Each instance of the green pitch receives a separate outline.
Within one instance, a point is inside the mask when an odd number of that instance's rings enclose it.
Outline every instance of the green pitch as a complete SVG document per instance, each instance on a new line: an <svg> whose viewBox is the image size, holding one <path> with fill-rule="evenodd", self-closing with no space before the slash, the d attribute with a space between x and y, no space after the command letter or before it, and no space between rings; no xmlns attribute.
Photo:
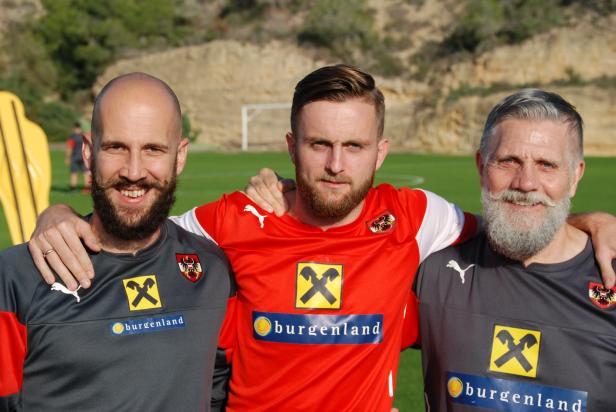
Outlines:
<svg viewBox="0 0 616 412"><path fill-rule="evenodd" d="M243 188L249 177L265 166L272 167L284 176L293 177L293 169L286 153L256 153L244 154L192 153L189 158L185 171L179 179L176 204L172 212L180 213L200 204L216 199L223 193ZM376 178L377 183L388 182L394 185L421 187L435 192L458 204L467 211L480 212L478 178L472 157L455 157L394 154L389 156ZM592 158L587 160L587 171L578 189L578 194L573 202L573 211L602 210L616 214L616 158ZM419 351L409 350L402 353L395 403L403 412L423 410L423 401ZM63 163L63 151L52 151L53 176L51 203L68 203L81 213L90 211L90 200L88 196L68 193L68 172ZM10 239L4 218L0 215L0 248L10 246Z"/></svg>

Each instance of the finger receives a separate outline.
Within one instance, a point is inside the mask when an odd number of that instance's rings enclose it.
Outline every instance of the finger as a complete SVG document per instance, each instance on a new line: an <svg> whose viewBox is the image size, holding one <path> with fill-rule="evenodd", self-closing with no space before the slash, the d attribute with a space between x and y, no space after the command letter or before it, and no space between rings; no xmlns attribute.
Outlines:
<svg viewBox="0 0 616 412"><path fill-rule="evenodd" d="M275 214L278 216L284 215L288 210L288 203L285 197L283 190L283 184L281 181L277 181L275 189L272 189L272 191L275 195L275 204L273 205Z"/></svg>
<svg viewBox="0 0 616 412"><path fill-rule="evenodd" d="M86 237L89 238L89 242L94 246L93 250L100 251L99 243L90 226L87 222L80 220L74 229L74 230L70 227L60 227L64 240L74 255L86 276L91 280L94 276L94 269L92 265L91 259L81 241L82 237L85 242ZM70 266L69 269L73 271Z"/></svg>
<svg viewBox="0 0 616 412"><path fill-rule="evenodd" d="M31 256L36 267L41 274L45 282L50 285L54 283L56 279L54 274L52 271L43 255L43 252L38 244L38 239L31 239L28 243L28 248L30 252Z"/></svg>
<svg viewBox="0 0 616 412"><path fill-rule="evenodd" d="M45 238L56 252L47 256L47 260L53 269L64 282L66 286L70 288L66 278L76 279L84 288L88 288L90 285L89 275L85 271L75 253L79 249L84 249L79 240L79 238L74 230L60 225L62 231L55 229L51 229L45 232ZM72 237L76 238L71 240L72 245L78 244L77 250L68 245L66 240Z"/></svg>
<svg viewBox="0 0 616 412"><path fill-rule="evenodd" d="M254 200L257 205L269 213L272 213L281 201L276 197L279 193L277 186L277 179L266 178L268 182L266 182L261 174L258 176L254 176L250 181L250 187L255 193Z"/></svg>
<svg viewBox="0 0 616 412"><path fill-rule="evenodd" d="M45 257L48 263L53 269L57 275L68 289L72 291L76 290L79 284L63 264L59 257L57 253L50 253Z"/></svg>
<svg viewBox="0 0 616 412"><path fill-rule="evenodd" d="M263 209L269 213L271 213L273 210L270 205L270 203L263 198L258 188L262 183L261 179L257 176L253 176L250 180L248 185L245 189L246 195L256 204Z"/></svg>
<svg viewBox="0 0 616 412"><path fill-rule="evenodd" d="M100 252L102 249L101 243L92 230L90 224L82 220L79 225L78 232L79 237L81 237L83 241L89 249L95 252ZM88 258L88 263L92 264L89 256Z"/></svg>
<svg viewBox="0 0 616 412"><path fill-rule="evenodd" d="M616 274L613 267L612 262L612 256L601 255L597 254L598 266L599 264L602 279L604 284L606 288L611 288L615 286L616 282Z"/></svg>
<svg viewBox="0 0 616 412"><path fill-rule="evenodd" d="M279 176L271 169L267 168L262 168L259 172L259 176L267 186L274 184L279 180Z"/></svg>
<svg viewBox="0 0 616 412"><path fill-rule="evenodd" d="M282 196L277 186L277 181L269 183L268 185L262 185L256 188L258 192L260 197L266 204L264 205L259 204L259 206L265 209L270 213L277 210L281 208L282 200ZM263 207L267 205L267 208Z"/></svg>

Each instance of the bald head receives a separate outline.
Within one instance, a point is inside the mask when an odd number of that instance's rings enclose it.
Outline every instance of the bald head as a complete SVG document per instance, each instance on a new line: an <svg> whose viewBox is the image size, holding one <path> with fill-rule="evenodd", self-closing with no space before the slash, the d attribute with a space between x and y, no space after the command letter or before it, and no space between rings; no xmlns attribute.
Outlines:
<svg viewBox="0 0 616 412"><path fill-rule="evenodd" d="M104 133L105 118L116 119L120 116L128 121L132 119L140 119L147 121L148 117L157 118L164 121L164 124L168 125L166 132L180 140L182 135L181 108L177 97L171 88L162 80L144 73L136 72L116 77L106 84L96 98L92 116L92 136L95 147L99 144Z"/></svg>

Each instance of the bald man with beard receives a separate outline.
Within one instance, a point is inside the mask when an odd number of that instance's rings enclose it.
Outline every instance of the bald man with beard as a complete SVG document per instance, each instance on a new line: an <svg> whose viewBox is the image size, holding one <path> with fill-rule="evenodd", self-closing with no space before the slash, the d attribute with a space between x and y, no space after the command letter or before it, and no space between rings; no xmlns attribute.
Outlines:
<svg viewBox="0 0 616 412"><path fill-rule="evenodd" d="M88 252L100 280L90 289L70 290L57 281L50 288L41 278L25 244L0 252L0 320L4 330L13 332L1 335L0 410L84 411L123 410L160 411L164 410L209 411L217 337L232 288L227 261L220 249L207 239L190 234L167 219L174 200L176 177L184 169L188 143L182 136L180 107L176 96L164 82L146 74L133 73L115 78L103 88L94 105L92 135L84 144L84 161L92 173L93 213L86 218L101 247L99 252ZM54 248L43 252L47 259L57 258ZM20 364L25 355L22 385Z"/></svg>

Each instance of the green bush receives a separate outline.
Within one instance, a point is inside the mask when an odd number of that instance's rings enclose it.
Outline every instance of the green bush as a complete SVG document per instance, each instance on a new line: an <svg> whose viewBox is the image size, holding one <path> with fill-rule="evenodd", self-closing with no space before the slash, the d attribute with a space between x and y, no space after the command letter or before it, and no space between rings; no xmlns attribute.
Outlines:
<svg viewBox="0 0 616 412"><path fill-rule="evenodd" d="M303 26L298 35L298 42L328 48L334 56L345 61L351 61L354 55L363 50L371 49L379 37L374 28L374 19L368 8L365 0L316 0L308 14Z"/></svg>
<svg viewBox="0 0 616 412"><path fill-rule="evenodd" d="M32 32L41 39L57 68L60 88L65 96L76 90L90 87L98 76L120 53L126 50L159 47L179 44L183 33L182 20L176 11L173 0L150 0L146 2L135 0L109 0L100 2L88 0L42 0L47 14L30 27Z"/></svg>
<svg viewBox="0 0 616 412"><path fill-rule="evenodd" d="M187 113L183 113L182 116L182 121L183 137L188 138L190 142L192 142L196 141L201 132L201 130L197 129L193 129L192 124L189 117Z"/></svg>
<svg viewBox="0 0 616 412"><path fill-rule="evenodd" d="M461 51L474 52L481 52L502 44L513 44L522 42L536 34L547 30L560 24L564 21L563 9L559 0L467 0L466 9L457 26L450 36L446 38L442 45L441 56Z"/></svg>
<svg viewBox="0 0 616 412"><path fill-rule="evenodd" d="M0 90L8 91L18 96L25 106L26 117L36 123L43 128L48 137L49 141L63 141L69 133L73 123L78 119L79 115L75 108L68 104L58 101L46 101L40 89L19 75L14 73L0 77Z"/></svg>
<svg viewBox="0 0 616 412"><path fill-rule="evenodd" d="M78 120L79 114L70 106L62 102L59 101L55 102L49 102L33 107L31 113L31 119L37 122L44 130L50 142L58 142L65 141L71 131L73 123Z"/></svg>

